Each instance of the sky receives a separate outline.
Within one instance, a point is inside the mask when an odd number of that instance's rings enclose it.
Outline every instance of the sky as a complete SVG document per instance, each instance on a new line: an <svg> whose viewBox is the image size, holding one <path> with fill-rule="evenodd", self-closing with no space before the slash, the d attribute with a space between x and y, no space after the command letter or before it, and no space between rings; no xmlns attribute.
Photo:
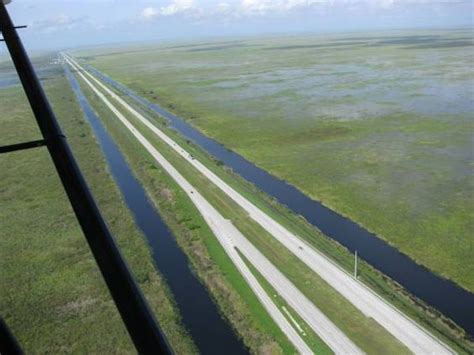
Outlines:
<svg viewBox="0 0 474 355"><path fill-rule="evenodd" d="M189 41L201 38L277 34L318 33L414 28L447 28L473 26L474 0L216 0L32 0L13 0L7 7L16 25L28 25L27 29L20 30L22 39L28 49L58 49L105 44L109 43L182 40Z"/></svg>

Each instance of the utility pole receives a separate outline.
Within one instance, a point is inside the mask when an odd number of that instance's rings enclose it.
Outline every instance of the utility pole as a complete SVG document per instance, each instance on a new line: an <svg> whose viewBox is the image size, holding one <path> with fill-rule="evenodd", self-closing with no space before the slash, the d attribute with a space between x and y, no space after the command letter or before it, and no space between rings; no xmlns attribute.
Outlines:
<svg viewBox="0 0 474 355"><path fill-rule="evenodd" d="M354 278L358 279L357 278L357 259L358 257L357 250L355 250L355 257L354 272Z"/></svg>

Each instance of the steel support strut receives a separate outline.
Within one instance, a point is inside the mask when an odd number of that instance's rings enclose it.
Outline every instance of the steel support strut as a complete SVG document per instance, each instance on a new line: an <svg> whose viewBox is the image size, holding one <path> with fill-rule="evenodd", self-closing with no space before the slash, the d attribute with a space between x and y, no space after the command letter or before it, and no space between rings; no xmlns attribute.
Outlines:
<svg viewBox="0 0 474 355"><path fill-rule="evenodd" d="M15 66L48 150L76 216L109 290L137 350L141 354L172 353L171 349L164 335L160 329L146 301L122 256L100 212L76 162L41 86L15 28L12 23L3 1L0 1L0 29Z"/></svg>
<svg viewBox="0 0 474 355"><path fill-rule="evenodd" d="M0 154L5 153L13 152L15 151L28 149L40 147L46 145L46 141L44 140L35 140L37 141L33 141L15 144L0 147Z"/></svg>

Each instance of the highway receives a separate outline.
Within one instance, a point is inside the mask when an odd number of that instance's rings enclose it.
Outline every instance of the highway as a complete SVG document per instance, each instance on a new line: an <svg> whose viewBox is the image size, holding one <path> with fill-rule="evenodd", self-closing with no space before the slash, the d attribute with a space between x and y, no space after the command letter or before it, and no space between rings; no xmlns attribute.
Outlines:
<svg viewBox="0 0 474 355"><path fill-rule="evenodd" d="M325 256L296 235L289 231L249 201L187 152L175 142L135 110L117 95L107 88L87 72L85 73L113 98L148 127L152 131L224 192L242 208L248 213L251 218L266 230L283 245L368 317L372 318L386 329L414 353L421 354L449 354L453 352L450 348L384 300Z"/></svg>
<svg viewBox="0 0 474 355"><path fill-rule="evenodd" d="M265 278L287 303L294 309L335 353L342 354L362 354L363 352L300 292L268 259L260 253L230 221L224 218L156 149L84 75L83 70L70 58L65 59L76 70L81 77L127 128L187 194L206 221L224 249L276 323L295 346L301 354L313 353L295 329L276 306L258 282L238 253L237 248ZM89 74L84 72L110 95L115 95Z"/></svg>

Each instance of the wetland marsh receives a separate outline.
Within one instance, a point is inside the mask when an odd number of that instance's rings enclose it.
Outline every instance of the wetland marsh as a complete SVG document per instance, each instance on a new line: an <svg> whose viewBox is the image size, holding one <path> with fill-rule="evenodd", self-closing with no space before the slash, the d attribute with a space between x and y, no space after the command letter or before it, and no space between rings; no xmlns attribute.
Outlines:
<svg viewBox="0 0 474 355"><path fill-rule="evenodd" d="M473 266L470 262L474 255L472 236L473 161L472 120L473 105L472 30L439 31L393 32L238 39L234 41L139 47L83 51L75 55L142 95L187 119L197 128L267 171L287 181L311 197L362 225L423 265L469 290L474 290Z"/></svg>

